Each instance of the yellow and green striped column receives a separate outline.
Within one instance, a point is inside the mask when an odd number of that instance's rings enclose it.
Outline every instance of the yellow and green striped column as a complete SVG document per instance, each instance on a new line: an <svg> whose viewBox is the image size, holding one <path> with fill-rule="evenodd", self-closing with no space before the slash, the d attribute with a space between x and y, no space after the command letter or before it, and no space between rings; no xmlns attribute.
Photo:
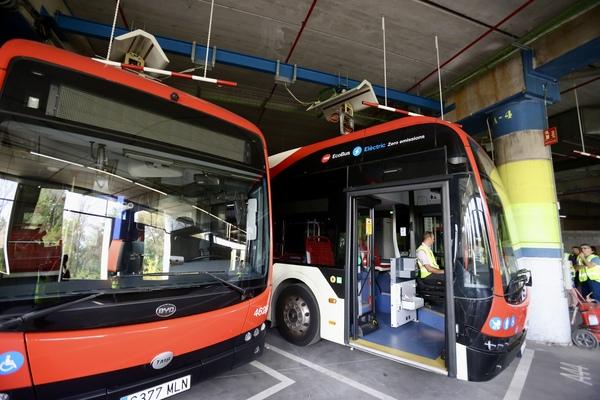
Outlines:
<svg viewBox="0 0 600 400"><path fill-rule="evenodd" d="M562 259L562 248L557 200L550 147L544 146L543 131L546 125L545 109L543 100L525 99L501 105L490 113L496 165L509 199L516 226L515 254L519 259L519 267L531 270L533 283L529 313L529 338L550 343L570 344L570 325L567 298L563 288Z"/></svg>

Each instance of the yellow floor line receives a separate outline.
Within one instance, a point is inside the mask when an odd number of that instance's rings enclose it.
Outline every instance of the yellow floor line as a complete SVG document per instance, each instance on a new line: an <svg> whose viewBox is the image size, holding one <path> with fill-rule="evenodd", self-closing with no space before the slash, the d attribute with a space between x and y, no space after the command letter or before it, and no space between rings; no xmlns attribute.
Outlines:
<svg viewBox="0 0 600 400"><path fill-rule="evenodd" d="M418 363L424 364L435 368L446 369L445 362L440 356L436 359L431 359L421 356L407 352L406 352L390 347L371 342L364 339L358 339L356 340L351 340L350 343L355 343L362 346L376 350L404 359Z"/></svg>

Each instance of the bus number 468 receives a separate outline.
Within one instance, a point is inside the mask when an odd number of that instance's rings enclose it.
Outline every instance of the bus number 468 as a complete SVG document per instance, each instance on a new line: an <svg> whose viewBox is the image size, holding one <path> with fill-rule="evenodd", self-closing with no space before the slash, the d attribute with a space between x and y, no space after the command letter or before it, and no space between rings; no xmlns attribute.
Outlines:
<svg viewBox="0 0 600 400"><path fill-rule="evenodd" d="M261 307L256 308L253 315L256 317L266 314L268 310L268 306L266 305Z"/></svg>

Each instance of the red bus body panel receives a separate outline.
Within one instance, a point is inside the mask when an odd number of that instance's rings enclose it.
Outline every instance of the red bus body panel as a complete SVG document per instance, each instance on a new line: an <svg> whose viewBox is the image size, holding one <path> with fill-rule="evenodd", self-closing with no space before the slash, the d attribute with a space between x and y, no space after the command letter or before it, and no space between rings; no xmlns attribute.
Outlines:
<svg viewBox="0 0 600 400"><path fill-rule="evenodd" d="M31 386L32 384L28 361L27 358L27 352L23 333L19 332L0 332L0 356L1 356L8 352L18 352L24 357L24 363L19 369L12 373L4 374L0 374L0 391L13 389ZM4 361L5 357L1 357L0 362Z"/></svg>
<svg viewBox="0 0 600 400"><path fill-rule="evenodd" d="M234 306L198 315L148 323L79 331L39 333L26 333L26 339L32 376L35 384L43 384L103 373L150 363L156 354L169 350L176 356L215 344L240 334L249 304L245 302Z"/></svg>
<svg viewBox="0 0 600 400"><path fill-rule="evenodd" d="M262 293L255 298L251 299L247 302L249 307L247 311L247 315L242 331L243 332L247 331L257 326L266 321L266 317L268 309L270 303L271 289L271 279L269 278L268 288Z"/></svg>

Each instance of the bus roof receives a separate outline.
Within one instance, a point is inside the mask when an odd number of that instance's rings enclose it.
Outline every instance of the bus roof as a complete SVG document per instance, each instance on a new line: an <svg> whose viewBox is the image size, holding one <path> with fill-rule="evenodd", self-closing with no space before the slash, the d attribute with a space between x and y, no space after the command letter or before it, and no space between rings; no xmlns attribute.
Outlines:
<svg viewBox="0 0 600 400"><path fill-rule="evenodd" d="M133 88L172 102L171 95L176 92L178 98L177 103L183 106L208 114L244 129L260 137L266 149L266 144L263 133L251 122L219 106L157 81L141 77L135 73L123 70L94 61L90 58L37 42L20 39L7 41L0 49L0 88L9 63L14 58L28 58L60 66Z"/></svg>
<svg viewBox="0 0 600 400"><path fill-rule="evenodd" d="M459 136L463 139L467 137L466 133L460 129L458 125L449 121L445 121L438 118L423 116L409 116L369 127L346 135L339 136L294 149L289 150L273 155L269 157L269 165L272 179L284 170L297 162L314 153L330 147L358 140L393 130L412 126L428 124L437 124L450 127ZM463 143L469 143L465 140L462 140Z"/></svg>

